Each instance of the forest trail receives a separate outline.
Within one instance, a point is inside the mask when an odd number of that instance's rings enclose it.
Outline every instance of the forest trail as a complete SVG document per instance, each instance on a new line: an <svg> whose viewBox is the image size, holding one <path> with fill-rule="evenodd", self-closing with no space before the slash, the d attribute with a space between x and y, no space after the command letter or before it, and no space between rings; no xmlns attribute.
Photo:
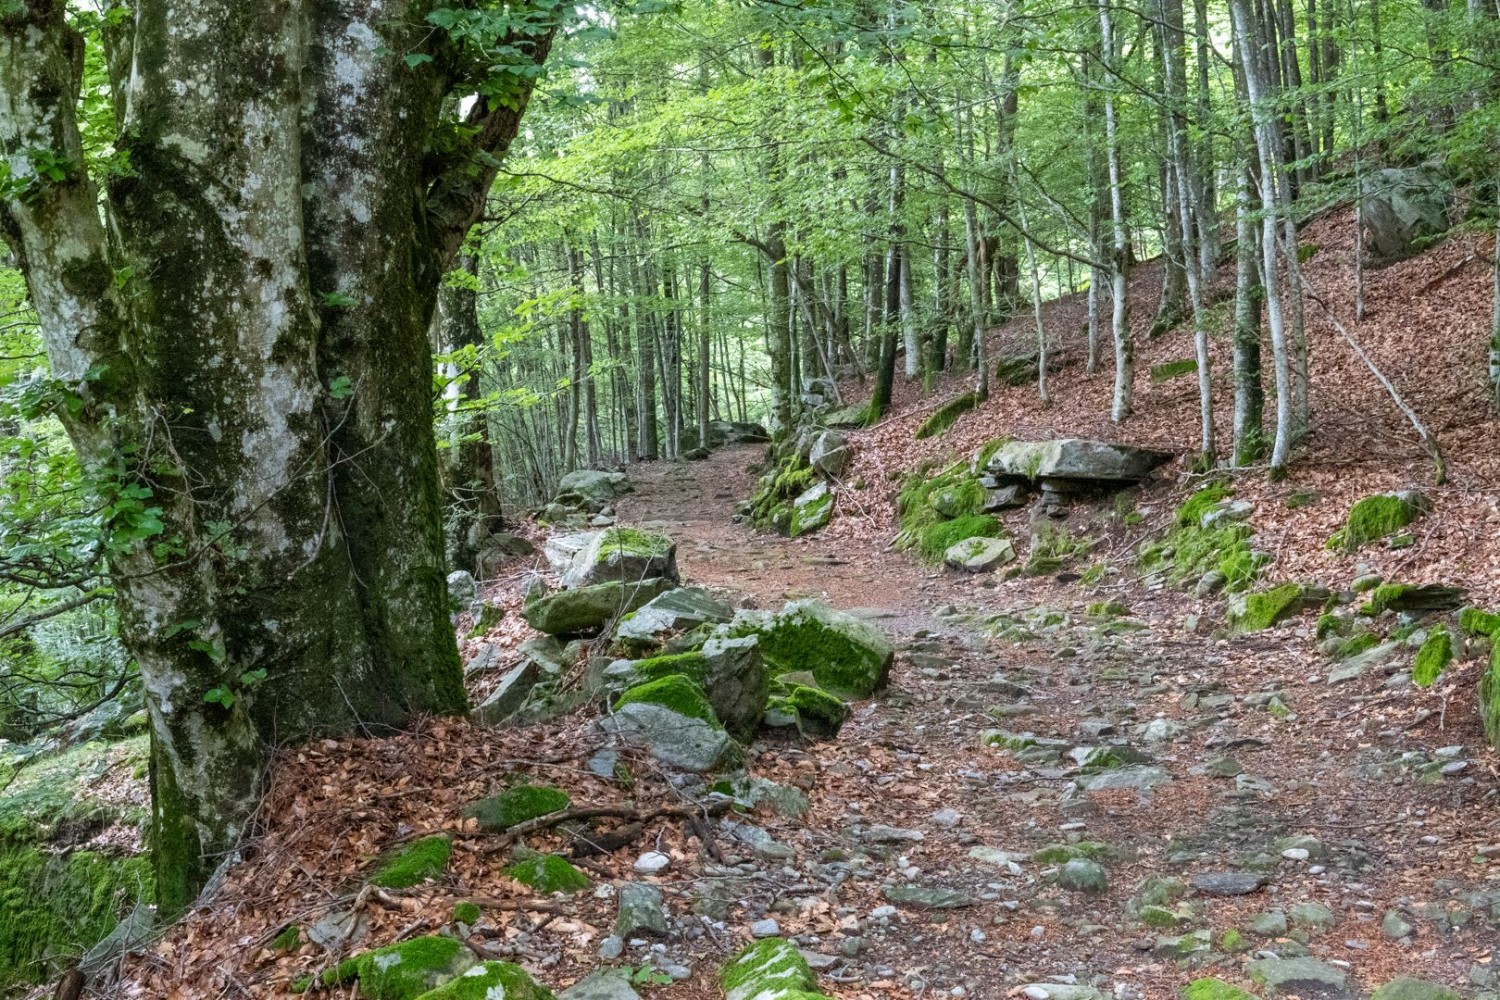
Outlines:
<svg viewBox="0 0 1500 1000"><path fill-rule="evenodd" d="M1092 615L1080 589L1048 580L996 581L935 572L867 541L780 538L730 521L735 502L750 493L756 450L719 451L704 463L637 467L638 492L620 504L620 520L672 533L686 581L748 594L759 607L810 595L873 620L899 647L889 689L860 707L835 741L804 749L756 745L755 771L807 770L813 807L804 830L771 829L797 851L779 877L826 878L838 858L858 858L815 907L780 906L783 934L809 933L805 948L832 956L830 991L847 997L961 995L997 998L1033 982L1092 985L1115 997L1170 997L1196 976L1214 975L1249 985L1247 963L1305 997L1358 996L1402 974L1466 989L1493 987L1500 894L1495 791L1472 718L1410 685L1392 686L1390 668L1331 683L1308 626L1218 641L1186 631L1200 604L1183 594L1126 583L1109 596L1119 607ZM1103 746L1121 766L1081 771L1075 762ZM1008 748L981 745L985 731L1025 734Z"/></svg>

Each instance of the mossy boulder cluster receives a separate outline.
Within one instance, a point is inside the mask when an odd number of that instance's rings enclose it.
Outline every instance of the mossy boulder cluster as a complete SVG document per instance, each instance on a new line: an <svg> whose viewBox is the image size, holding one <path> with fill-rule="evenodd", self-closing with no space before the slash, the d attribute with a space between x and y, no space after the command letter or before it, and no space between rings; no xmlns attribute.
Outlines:
<svg viewBox="0 0 1500 1000"><path fill-rule="evenodd" d="M892 644L869 624L814 600L791 602L778 612L740 611L729 622L697 629L695 648L634 660L620 659L607 664L591 681L595 690L613 697L612 711L602 725L642 743L662 762L686 770L713 771L736 765L742 756L738 741L749 740L760 726L792 727L809 736L832 736L848 715L847 698L865 698L885 684L894 655Z"/></svg>
<svg viewBox="0 0 1500 1000"><path fill-rule="evenodd" d="M0 995L23 995L31 985L53 979L66 967L127 925L147 934L153 921L154 881L150 860L143 854L82 846L111 828L134 832L116 841L140 840L149 823L143 778L148 751L146 736L110 743L89 743L35 757L29 752L16 759L0 758L0 891ZM101 787L130 794L98 797Z"/></svg>
<svg viewBox="0 0 1500 1000"><path fill-rule="evenodd" d="M841 431L816 421L800 427L796 434L772 449L767 466L744 510L757 526L795 537L815 531L829 523L835 510L837 490L853 456L853 447Z"/></svg>
<svg viewBox="0 0 1500 1000"><path fill-rule="evenodd" d="M549 559L562 564L562 591L535 595L523 608L523 616L535 629L550 635L594 634L611 621L640 608L657 597L677 587L679 582L675 543L665 535L635 529L612 527L603 530L554 539L548 543Z"/></svg>
<svg viewBox="0 0 1500 1000"><path fill-rule="evenodd" d="M634 487L625 473L619 472L582 469L565 474L559 482L558 491L552 505L577 512L596 513L612 506L616 499L633 491Z"/></svg>
<svg viewBox="0 0 1500 1000"><path fill-rule="evenodd" d="M323 974L320 984L328 988L357 982L360 995L375 1000L493 1000L499 996L509 1000L554 1000L554 994L537 982L517 964L489 961L481 962L471 949L456 938L431 934L353 956Z"/></svg>
<svg viewBox="0 0 1500 1000"><path fill-rule="evenodd" d="M974 470L976 463L957 463L936 471L922 469L907 477L897 498L897 509L901 524L895 547L915 551L925 562L938 563L946 560L951 550L971 539L1002 538L1005 530L994 513L1015 505L1014 497Z"/></svg>
<svg viewBox="0 0 1500 1000"><path fill-rule="evenodd" d="M1289 582L1271 588L1239 595L1229 603L1229 624L1235 631L1248 633L1265 630L1308 610L1322 606L1332 595L1327 589L1308 584Z"/></svg>
<svg viewBox="0 0 1500 1000"><path fill-rule="evenodd" d="M1212 483L1194 492L1176 512L1172 528L1166 536L1142 549L1140 559L1143 570L1166 580L1172 586L1192 589L1197 596L1208 597L1220 591L1238 593L1251 588L1271 557L1252 548L1253 531L1245 521L1251 512L1247 505L1237 503L1231 499L1231 490L1226 484Z"/></svg>

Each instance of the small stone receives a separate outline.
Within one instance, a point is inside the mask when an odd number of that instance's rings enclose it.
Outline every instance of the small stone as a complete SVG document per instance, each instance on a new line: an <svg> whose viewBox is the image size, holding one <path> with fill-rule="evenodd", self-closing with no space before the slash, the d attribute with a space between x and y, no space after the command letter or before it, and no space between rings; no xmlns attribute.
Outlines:
<svg viewBox="0 0 1500 1000"><path fill-rule="evenodd" d="M638 995L628 982L628 970L618 969L605 969L597 971L568 989L557 994L558 1000L638 1000Z"/></svg>
<svg viewBox="0 0 1500 1000"><path fill-rule="evenodd" d="M1204 873L1190 877L1190 883L1195 890L1206 895L1217 896L1234 896L1247 895L1256 891L1264 885L1264 877L1258 873L1246 871L1223 871Z"/></svg>
<svg viewBox="0 0 1500 1000"><path fill-rule="evenodd" d="M603 939L598 950L599 956L607 960L613 960L618 958L622 955L624 947L623 939L617 935L610 935Z"/></svg>
<svg viewBox="0 0 1500 1000"><path fill-rule="evenodd" d="M974 903L974 899L961 891L944 888L911 886L895 886L884 889L885 897L895 903L902 903L936 909L948 909L968 907Z"/></svg>
<svg viewBox="0 0 1500 1000"><path fill-rule="evenodd" d="M1289 927L1286 914L1278 909L1258 914L1252 918L1248 926L1249 930L1256 935L1264 937L1279 937L1286 934Z"/></svg>
<svg viewBox="0 0 1500 1000"><path fill-rule="evenodd" d="M1288 915L1293 925L1318 930L1323 930L1332 927L1336 921L1335 913L1327 907L1315 902L1307 902L1291 906L1288 911Z"/></svg>
<svg viewBox="0 0 1500 1000"><path fill-rule="evenodd" d="M637 873L646 874L656 874L668 868L671 863L671 857L661 852L652 851L642 854L634 863L633 868Z"/></svg>
<svg viewBox="0 0 1500 1000"><path fill-rule="evenodd" d="M882 905L873 909L870 913L870 918L876 920L884 920L896 915L898 911L896 907L891 905Z"/></svg>
<svg viewBox="0 0 1500 1000"><path fill-rule="evenodd" d="M1382 931L1387 938L1398 940L1410 936L1415 929L1413 924L1400 911L1391 910L1386 912L1382 921Z"/></svg>
<svg viewBox="0 0 1500 1000"><path fill-rule="evenodd" d="M947 829L955 828L961 824L964 815L952 809L943 809L936 812L931 816L931 820L935 825Z"/></svg>
<svg viewBox="0 0 1500 1000"><path fill-rule="evenodd" d="M1074 858L1063 865L1058 874L1058 883L1066 888L1089 893L1102 893L1107 887L1107 877L1103 867L1096 862L1083 858Z"/></svg>
<svg viewBox="0 0 1500 1000"><path fill-rule="evenodd" d="M1308 850L1303 848L1288 848L1282 852L1282 857L1288 860L1302 862L1309 860L1310 855Z"/></svg>
<svg viewBox="0 0 1500 1000"><path fill-rule="evenodd" d="M750 926L750 931L753 937L760 938L776 937L780 935L780 927L776 920L768 918L753 922Z"/></svg>

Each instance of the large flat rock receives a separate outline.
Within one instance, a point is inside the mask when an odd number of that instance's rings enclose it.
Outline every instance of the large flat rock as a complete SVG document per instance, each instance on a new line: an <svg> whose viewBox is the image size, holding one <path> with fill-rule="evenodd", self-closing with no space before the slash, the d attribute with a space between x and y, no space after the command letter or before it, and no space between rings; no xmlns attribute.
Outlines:
<svg viewBox="0 0 1500 1000"><path fill-rule="evenodd" d="M1156 468L1175 457L1170 453L1120 444L1079 439L1058 439L1041 442L1010 442L997 450L986 467L994 474L1029 480L1058 479L1115 484L1138 482Z"/></svg>

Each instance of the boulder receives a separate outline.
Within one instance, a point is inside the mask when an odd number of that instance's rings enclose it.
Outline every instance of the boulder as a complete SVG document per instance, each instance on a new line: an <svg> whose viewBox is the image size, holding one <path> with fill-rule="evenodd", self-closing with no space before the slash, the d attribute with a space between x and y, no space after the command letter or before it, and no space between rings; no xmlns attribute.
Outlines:
<svg viewBox="0 0 1500 1000"><path fill-rule="evenodd" d="M600 678L602 692L615 693L675 675L683 676L698 686L706 697L714 717L736 736L748 738L758 726L766 707L770 686L769 675L755 635L739 638L716 638L708 640L699 650L641 660L616 660L605 667Z"/></svg>
<svg viewBox="0 0 1500 1000"><path fill-rule="evenodd" d="M701 449L711 450L738 443L763 443L771 441L770 434L764 426L753 422L714 420L709 422L707 441L700 441L697 426L686 427L682 430L679 440L679 447L684 453Z"/></svg>
<svg viewBox="0 0 1500 1000"><path fill-rule="evenodd" d="M551 569L559 573L566 572L580 552L592 544L599 532L595 531L585 531L572 533L549 535L543 545L543 553Z"/></svg>
<svg viewBox="0 0 1500 1000"><path fill-rule="evenodd" d="M681 675L672 675L628 690L616 705L612 714L601 721L599 726L629 742L645 746L652 758L663 764L691 772L707 772L731 766L742 758L740 748L714 716L701 689Z"/></svg>
<svg viewBox="0 0 1500 1000"><path fill-rule="evenodd" d="M827 482L820 480L793 500L786 531L791 538L812 532L826 525L831 519L834 501L834 496Z"/></svg>
<svg viewBox="0 0 1500 1000"><path fill-rule="evenodd" d="M640 883L628 883L620 888L618 895L618 908L614 931L616 936L626 938L642 934L665 936L669 931L663 893L657 886Z"/></svg>
<svg viewBox="0 0 1500 1000"><path fill-rule="evenodd" d="M631 528L610 527L595 533L585 546L576 553L561 578L562 585L568 589L609 582L633 583L648 578L665 579L675 584L680 581L676 560L676 543L665 535Z"/></svg>
<svg viewBox="0 0 1500 1000"><path fill-rule="evenodd" d="M968 572L982 572L991 570L1014 560L1016 555L1012 542L1006 538L976 537L958 542L947 549L944 556L944 562L948 567Z"/></svg>
<svg viewBox="0 0 1500 1000"><path fill-rule="evenodd" d="M865 426L868 420L868 406L864 404L854 404L830 411L822 415L821 420L823 425L830 428L845 429L856 429Z"/></svg>
<svg viewBox="0 0 1500 1000"><path fill-rule="evenodd" d="M485 961L470 968L462 975L429 992L421 994L417 1000L472 1000L479 997L512 1000L554 1000L554 993L539 984L518 964L500 961Z"/></svg>
<svg viewBox="0 0 1500 1000"><path fill-rule="evenodd" d="M1040 442L1010 442L1000 447L991 457L986 468L995 474L1027 481L1054 479L1117 485L1139 482L1157 467L1171 460L1173 456L1169 453L1120 444L1078 439L1060 439Z"/></svg>
<svg viewBox="0 0 1500 1000"><path fill-rule="evenodd" d="M825 430L814 439L808 454L809 462L818 473L830 479L836 479L841 476L852 457L852 453L843 434L835 430Z"/></svg>
<svg viewBox="0 0 1500 1000"><path fill-rule="evenodd" d="M1014 484L985 489L984 500L981 509L981 513L992 514L1003 510L1017 508L1025 505L1028 497L1027 489L1023 484Z"/></svg>
<svg viewBox="0 0 1500 1000"><path fill-rule="evenodd" d="M729 624L718 627L716 636L736 638L754 634L760 641L760 650L774 676L797 671L809 671L822 689L843 698L864 698L885 685L894 656L894 647L880 632L866 622L814 599L793 601L777 612L740 611Z"/></svg>
<svg viewBox="0 0 1500 1000"><path fill-rule="evenodd" d="M642 649L660 645L670 634L693 628L704 623L721 623L730 621L734 610L701 588L679 587L657 596L637 610L624 616L614 634L615 640L629 648Z"/></svg>
<svg viewBox="0 0 1500 1000"><path fill-rule="evenodd" d="M559 482L558 491L555 502L569 507L596 512L611 504L615 498L631 491L633 487L625 473L583 469L567 473Z"/></svg>
<svg viewBox="0 0 1500 1000"><path fill-rule="evenodd" d="M1349 989L1347 975L1340 970L1310 957L1260 959L1247 964L1246 972L1253 981L1263 986L1275 997L1298 997L1304 1000L1342 1000L1359 996L1358 992Z"/></svg>
<svg viewBox="0 0 1500 1000"><path fill-rule="evenodd" d="M472 611L480 605L478 587L473 574L463 570L457 570L448 574L446 579L450 605L460 611Z"/></svg>
<svg viewBox="0 0 1500 1000"><path fill-rule="evenodd" d="M776 685L777 691L768 701L763 718L764 725L772 728L795 727L804 737L826 738L834 736L850 714L849 706L841 699L812 684L790 683L791 674L779 678ZM811 675L806 675L806 680L812 680Z"/></svg>
<svg viewBox="0 0 1500 1000"><path fill-rule="evenodd" d="M675 581L658 578L649 578L636 583L611 582L589 585L544 596L526 605L521 615L533 628L550 635L569 635L595 633L612 619L636 609L675 586Z"/></svg>
<svg viewBox="0 0 1500 1000"><path fill-rule="evenodd" d="M519 649L522 658L506 672L493 692L472 711L472 718L477 724L491 726L498 725L514 716L526 703L536 685L555 680L562 675L567 665L569 648L551 635L525 641Z"/></svg>
<svg viewBox="0 0 1500 1000"><path fill-rule="evenodd" d="M358 980L360 995L378 1000L408 1000L419 995L430 996L429 992L448 983L477 966L479 960L464 943L454 938L437 935L417 937L370 951L346 960L324 976L323 986L334 986Z"/></svg>
<svg viewBox="0 0 1500 1000"><path fill-rule="evenodd" d="M558 1000L639 1000L638 995L630 984L629 969L600 969L579 982L558 994Z"/></svg>
<svg viewBox="0 0 1500 1000"><path fill-rule="evenodd" d="M1410 256L1417 248L1418 240L1442 234L1448 230L1451 189L1433 170L1421 167L1380 169L1364 179L1360 219L1366 231L1367 245L1380 257L1394 260Z"/></svg>

